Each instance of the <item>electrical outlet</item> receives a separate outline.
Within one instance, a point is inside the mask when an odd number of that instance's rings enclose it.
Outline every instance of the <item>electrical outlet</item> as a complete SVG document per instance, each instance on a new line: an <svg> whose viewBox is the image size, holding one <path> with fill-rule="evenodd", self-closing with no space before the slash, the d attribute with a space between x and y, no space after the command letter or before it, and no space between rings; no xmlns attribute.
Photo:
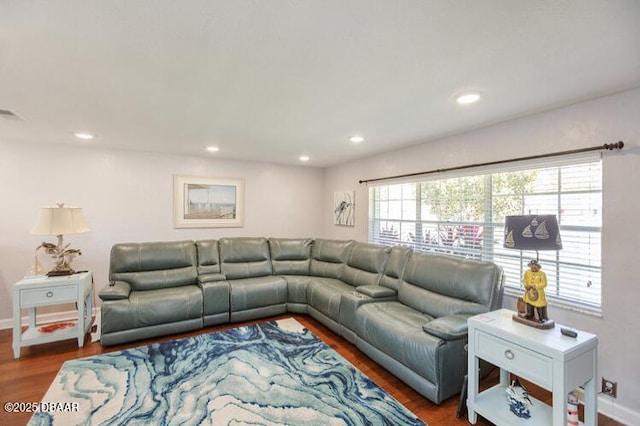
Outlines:
<svg viewBox="0 0 640 426"><path fill-rule="evenodd" d="M602 383L601 392L606 395L608 395L614 398L617 398L617 382L615 382L611 380L605 379L603 376L602 381Z"/></svg>

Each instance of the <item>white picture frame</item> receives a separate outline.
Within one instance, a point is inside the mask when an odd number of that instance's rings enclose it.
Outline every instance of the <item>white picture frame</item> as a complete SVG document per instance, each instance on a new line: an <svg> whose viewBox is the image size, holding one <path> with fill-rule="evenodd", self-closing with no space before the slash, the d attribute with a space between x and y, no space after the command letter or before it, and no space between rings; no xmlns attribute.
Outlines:
<svg viewBox="0 0 640 426"><path fill-rule="evenodd" d="M355 224L355 191L336 191L334 194L334 224L338 226L348 226L353 227Z"/></svg>
<svg viewBox="0 0 640 426"><path fill-rule="evenodd" d="M244 180L240 178L226 178L174 175L174 228L199 228L222 227L242 227L244 223Z"/></svg>

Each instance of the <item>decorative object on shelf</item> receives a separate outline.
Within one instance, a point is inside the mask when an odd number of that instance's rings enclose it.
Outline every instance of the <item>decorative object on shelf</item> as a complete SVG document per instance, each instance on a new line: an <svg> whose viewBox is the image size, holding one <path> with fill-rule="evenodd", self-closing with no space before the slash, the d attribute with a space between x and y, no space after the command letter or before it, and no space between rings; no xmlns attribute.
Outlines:
<svg viewBox="0 0 640 426"><path fill-rule="evenodd" d="M46 324L38 327L38 331L44 333L51 333L57 330L73 327L76 325L76 322L68 321L64 321L66 322L59 322Z"/></svg>
<svg viewBox="0 0 640 426"><path fill-rule="evenodd" d="M344 226L355 226L355 191L339 191L334 193L334 224Z"/></svg>
<svg viewBox="0 0 640 426"><path fill-rule="evenodd" d="M507 400L509 404L510 411L518 417L527 419L531 417L531 414L529 408L532 404L529 394L526 388L520 383L518 378L515 378L506 390Z"/></svg>
<svg viewBox="0 0 640 426"><path fill-rule="evenodd" d="M57 244L44 242L36 248L36 252L34 270L37 273L39 269L37 254L38 250L44 249L46 253L52 257L54 266L52 270L47 273L47 276L61 276L74 274L75 272L71 267L71 262L77 255L81 255L80 249L73 249L69 248L70 244L64 245L63 238L63 234L72 234L89 232L89 228L86 222L82 209L78 207L65 207L63 203L59 203L54 207L43 207L39 208L36 223L31 231L31 234L38 235L56 235L58 240Z"/></svg>
<svg viewBox="0 0 640 426"><path fill-rule="evenodd" d="M579 426L579 420L578 405L579 401L577 395L573 391L568 394L567 409L567 426Z"/></svg>
<svg viewBox="0 0 640 426"><path fill-rule="evenodd" d="M25 278L29 278L33 279L46 277L47 269L51 269L44 265L52 263L48 261L48 258L45 260L46 253L42 253L39 249L43 248L44 243L36 247L34 255L34 261L25 275Z"/></svg>
<svg viewBox="0 0 640 426"><path fill-rule="evenodd" d="M509 249L536 250L536 258L531 260L528 264L529 268L523 275L523 283L525 291L521 299L519 299L518 314L513 317L516 321L538 328L549 329L554 327L554 322L548 318L545 290L547 283L546 275L541 269L538 252L542 250L561 250L562 246L558 222L555 215L523 215L519 216L505 216L505 232L504 247Z"/></svg>
<svg viewBox="0 0 640 426"><path fill-rule="evenodd" d="M174 228L238 227L242 227L244 220L244 180L239 178L217 178L174 175Z"/></svg>

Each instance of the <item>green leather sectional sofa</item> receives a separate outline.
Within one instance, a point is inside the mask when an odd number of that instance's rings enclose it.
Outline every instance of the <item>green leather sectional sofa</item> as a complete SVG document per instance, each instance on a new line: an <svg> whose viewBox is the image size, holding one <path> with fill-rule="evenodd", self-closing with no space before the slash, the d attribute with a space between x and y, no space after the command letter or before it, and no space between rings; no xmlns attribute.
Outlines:
<svg viewBox="0 0 640 426"><path fill-rule="evenodd" d="M110 267L110 284L101 291L101 345L106 346L147 338L199 329L210 325L256 319L291 312L308 314L351 342L366 354L433 402L438 403L459 393L466 367L467 317L500 308L503 294L503 273L501 268L491 262L475 261L444 255L414 252L407 248L378 246L352 241L268 238L224 238L219 240L131 243L115 244L111 250Z"/></svg>

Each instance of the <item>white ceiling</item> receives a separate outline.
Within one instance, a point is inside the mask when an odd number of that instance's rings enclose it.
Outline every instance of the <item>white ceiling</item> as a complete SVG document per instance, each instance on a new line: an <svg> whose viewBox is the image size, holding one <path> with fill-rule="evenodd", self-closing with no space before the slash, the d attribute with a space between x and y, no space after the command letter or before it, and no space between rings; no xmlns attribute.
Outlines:
<svg viewBox="0 0 640 426"><path fill-rule="evenodd" d="M634 0L486 0L480 1L420 0L176 0L46 1L0 0L0 109L15 111L23 121L0 119L0 140L29 143L68 144L295 164L302 153L310 156L309 166L325 167L403 146L433 140L513 118L640 86L640 1ZM469 88L481 91L484 97L476 104L463 107L456 104L453 96ZM95 133L97 138L83 142L72 137L77 130ZM354 133L367 138L357 146L347 140ZM211 144L221 147L217 154L206 153L202 147Z"/></svg>

